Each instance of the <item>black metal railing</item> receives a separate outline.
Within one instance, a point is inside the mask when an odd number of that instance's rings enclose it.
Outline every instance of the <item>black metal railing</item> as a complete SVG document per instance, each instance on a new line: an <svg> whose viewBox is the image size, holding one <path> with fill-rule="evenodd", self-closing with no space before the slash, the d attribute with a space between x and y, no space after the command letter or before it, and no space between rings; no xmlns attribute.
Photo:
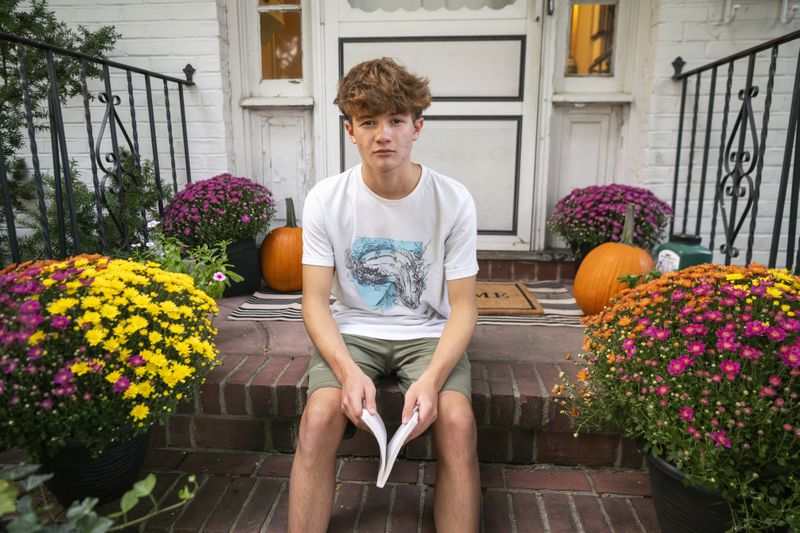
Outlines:
<svg viewBox="0 0 800 533"><path fill-rule="evenodd" d="M191 182L191 176L184 96L184 86L192 86L194 69L188 63L183 70L185 79L168 76L140 68L0 32L0 43L12 49L13 60L17 63L23 106L16 113L23 114L27 137L23 155L32 167L31 177L35 186L34 212L38 212L39 231L43 241L42 255L47 258L62 257L85 252L106 252L110 249L130 251L131 243L147 238L146 224L142 234L134 235L120 209L126 208L126 197L132 197L146 157L154 175L158 198L158 213L163 213L162 194L165 166L161 159L169 159L167 170L171 175L172 190L177 190L179 182ZM82 240L73 188L73 169L76 154L89 162L100 249L87 249ZM19 244L20 222L15 214L8 173L9 160L0 141L0 189L4 219L0 224L0 244L1 263L18 262L22 259ZM76 124L73 119L69 136L65 127L64 109L80 114L80 104L73 99L67 102L57 73L68 61L78 68L81 88L84 139L75 139ZM31 84L42 80L31 79L26 55L35 53L47 57L47 117L43 119L31 97ZM170 97L177 89L179 121L182 138L183 165L177 164ZM49 145L52 164L46 170L40 158L43 145ZM137 120L137 107L146 109L147 124L143 132ZM115 243L111 241L100 219L110 220L114 227ZM149 152L140 145L140 136L149 138ZM122 100L127 95L128 113L123 113ZM86 73L100 70L99 80ZM153 86L154 81L163 85L163 93ZM45 184L42 176L47 172L52 179ZM56 210L55 217L47 215L54 205ZM129 157L133 164L125 164L124 157ZM89 89L89 81L98 87ZM52 191L46 191L47 184L52 185Z"/></svg>
<svg viewBox="0 0 800 533"><path fill-rule="evenodd" d="M717 262L745 264L755 261L796 271L800 265L800 245L797 241L798 199L800 192L800 122L797 117L800 104L800 30L686 72L681 71L685 64L679 56L673 63L675 79L682 84L672 200L675 216L670 227L671 234L682 233L700 236L713 252ZM687 102L691 102L691 111L687 112Z"/></svg>

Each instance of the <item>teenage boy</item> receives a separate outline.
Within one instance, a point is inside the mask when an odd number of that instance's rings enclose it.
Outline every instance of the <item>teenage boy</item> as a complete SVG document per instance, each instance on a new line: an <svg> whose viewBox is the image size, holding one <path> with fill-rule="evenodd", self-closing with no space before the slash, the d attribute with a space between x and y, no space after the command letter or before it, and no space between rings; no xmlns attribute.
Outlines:
<svg viewBox="0 0 800 533"><path fill-rule="evenodd" d="M364 408L376 414L374 379L395 373L404 392L403 423L419 408L419 422L409 441L432 427L438 461L434 513L437 532L478 532L480 489L475 422L471 406L471 376L465 352L477 319L475 292L477 223L473 200L463 185L411 160L411 150L423 127L422 112L431 104L428 80L414 75L388 57L355 65L340 82L336 102L344 116L346 133L359 152L361 164L317 184L307 197L303 214L303 320L316 349L309 367L308 401L302 417L289 488L289 532L301 533L326 531L334 502L336 453L348 421L367 431L360 417ZM333 307L328 304L332 288L337 299Z"/></svg>

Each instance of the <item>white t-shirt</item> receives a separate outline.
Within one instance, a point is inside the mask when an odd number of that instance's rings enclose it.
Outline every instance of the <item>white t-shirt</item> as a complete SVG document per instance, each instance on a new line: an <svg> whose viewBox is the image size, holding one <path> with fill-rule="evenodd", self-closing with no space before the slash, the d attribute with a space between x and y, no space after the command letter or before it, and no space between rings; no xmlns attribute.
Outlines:
<svg viewBox="0 0 800 533"><path fill-rule="evenodd" d="M303 264L335 268L333 291L336 301L332 306L332 314L342 333L394 340L440 336L450 311L447 294L446 281L475 275L478 271L476 213L472 197L462 184L423 166L419 182L411 193L398 201L379 197L365 185L360 164L340 174L323 180L314 187L306 198L303 214Z"/></svg>

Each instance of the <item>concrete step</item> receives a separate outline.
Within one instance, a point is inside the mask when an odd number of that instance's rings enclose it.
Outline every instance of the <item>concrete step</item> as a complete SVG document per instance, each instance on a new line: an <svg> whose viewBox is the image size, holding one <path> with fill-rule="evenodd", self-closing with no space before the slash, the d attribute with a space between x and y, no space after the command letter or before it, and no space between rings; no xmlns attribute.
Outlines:
<svg viewBox="0 0 800 533"><path fill-rule="evenodd" d="M583 336L579 328L507 326L480 326L469 349L473 378L473 406L478 426L478 448L480 461L523 464L546 463L569 465L642 467L642 458L632 443L613 433L599 433L574 437L569 419L563 415L551 392L561 372L575 374L574 363L564 360L565 353L576 353ZM183 405L165 427L156 427L153 436L153 445L194 450L209 449L291 453L295 449L300 417L304 408L307 389L307 369L312 347L302 324L279 322L245 322L224 320L228 313L240 304L237 298L220 301L221 313L217 321L222 365L211 372L199 395L190 403ZM391 433L397 425L402 411L402 395L395 381L388 380L379 384L378 407ZM359 430L353 438L343 441L339 451L342 455L375 456L378 452L377 445L370 434ZM407 445L403 455L408 459L427 460L436 458L429 432Z"/></svg>

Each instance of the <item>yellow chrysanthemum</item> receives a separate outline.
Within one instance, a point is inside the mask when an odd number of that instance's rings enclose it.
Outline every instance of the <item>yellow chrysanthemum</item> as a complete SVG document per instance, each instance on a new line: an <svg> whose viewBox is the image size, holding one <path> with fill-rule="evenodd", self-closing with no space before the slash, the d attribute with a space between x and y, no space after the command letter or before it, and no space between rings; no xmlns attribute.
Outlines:
<svg viewBox="0 0 800 533"><path fill-rule="evenodd" d="M70 368L70 371L77 376L81 376L89 372L90 368L88 363L80 361L79 362L73 363Z"/></svg>
<svg viewBox="0 0 800 533"><path fill-rule="evenodd" d="M35 345L39 343L43 340L45 336L45 332L42 330L36 330L28 339L28 344L31 345Z"/></svg>
<svg viewBox="0 0 800 533"><path fill-rule="evenodd" d="M105 380L110 383L116 383L119 379L122 376L121 371L117 370L114 370L105 376Z"/></svg>
<svg viewBox="0 0 800 533"><path fill-rule="evenodd" d="M132 399L136 397L139 391L139 387L137 383L131 382L129 386L125 391L123 397L127 399Z"/></svg>
<svg viewBox="0 0 800 533"><path fill-rule="evenodd" d="M120 313L119 308L116 306L108 304L104 304L100 310L100 314L104 317L110 319L115 319Z"/></svg>
<svg viewBox="0 0 800 533"><path fill-rule="evenodd" d="M79 300L75 298L61 298L54 301L47 305L47 310L49 314L54 315L59 314L63 314L69 309L79 303Z"/></svg>
<svg viewBox="0 0 800 533"><path fill-rule="evenodd" d="M188 357L191 353L190 343L186 340L178 342L174 343L174 347L178 354L183 357Z"/></svg>
<svg viewBox="0 0 800 533"><path fill-rule="evenodd" d="M73 294L79 289L84 286L83 285L80 281L71 281L66 283L66 293L69 294Z"/></svg>
<svg viewBox="0 0 800 533"><path fill-rule="evenodd" d="M149 414L149 407L144 404L137 404L132 408L130 413L134 420L142 420L146 418Z"/></svg>
<svg viewBox="0 0 800 533"><path fill-rule="evenodd" d="M118 337L108 337L103 344L103 348L109 352L116 352L120 348L121 344Z"/></svg>
<svg viewBox="0 0 800 533"><path fill-rule="evenodd" d="M146 329L149 324L148 320L143 317L136 315L129 317L126 327L126 332L130 333L134 333L142 329Z"/></svg>
<svg viewBox="0 0 800 533"><path fill-rule="evenodd" d="M152 395L153 391L153 387L149 381L143 381L137 385L139 395L144 398L148 398Z"/></svg>
<svg viewBox="0 0 800 533"><path fill-rule="evenodd" d="M163 338L162 334L156 331L151 331L148 335L148 339L152 344L156 344L160 342Z"/></svg>
<svg viewBox="0 0 800 533"><path fill-rule="evenodd" d="M94 295L89 295L84 297L81 302L81 306L85 309L100 309L103 305L103 301L98 297Z"/></svg>
<svg viewBox="0 0 800 533"><path fill-rule="evenodd" d="M170 332L176 335L181 335L185 332L185 328L180 324L170 324L168 328Z"/></svg>
<svg viewBox="0 0 800 533"><path fill-rule="evenodd" d="M165 367L167 364L167 360L163 353L160 350L152 354L146 359L149 365L156 368ZM142 354L144 359L144 352L143 354Z"/></svg>
<svg viewBox="0 0 800 533"><path fill-rule="evenodd" d="M770 296L777 299L777 298L781 298L783 294L780 290L774 287L769 287L766 289L766 293Z"/></svg>
<svg viewBox="0 0 800 533"><path fill-rule="evenodd" d="M95 346L101 343L105 338L107 334L107 330L101 327L94 327L86 333L85 337L87 341L90 345Z"/></svg>
<svg viewBox="0 0 800 533"><path fill-rule="evenodd" d="M88 323L94 325L100 323L102 319L100 314L95 311L88 311L76 320L80 324Z"/></svg>

